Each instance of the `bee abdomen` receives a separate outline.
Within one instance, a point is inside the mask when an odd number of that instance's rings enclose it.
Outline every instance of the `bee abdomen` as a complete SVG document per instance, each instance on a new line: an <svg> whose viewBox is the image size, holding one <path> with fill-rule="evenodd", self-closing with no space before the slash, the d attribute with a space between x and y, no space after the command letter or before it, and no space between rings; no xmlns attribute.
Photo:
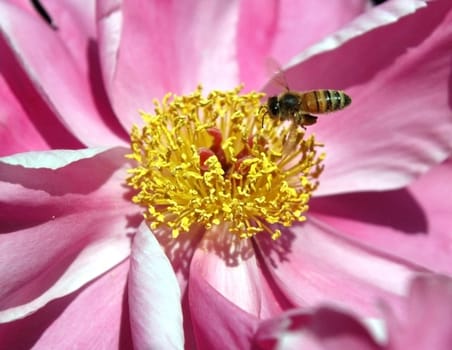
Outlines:
<svg viewBox="0 0 452 350"><path fill-rule="evenodd" d="M304 110L310 113L325 113L343 109L351 103L351 98L346 94L342 91L336 90L317 90L309 91L303 94L302 101L302 105Z"/></svg>

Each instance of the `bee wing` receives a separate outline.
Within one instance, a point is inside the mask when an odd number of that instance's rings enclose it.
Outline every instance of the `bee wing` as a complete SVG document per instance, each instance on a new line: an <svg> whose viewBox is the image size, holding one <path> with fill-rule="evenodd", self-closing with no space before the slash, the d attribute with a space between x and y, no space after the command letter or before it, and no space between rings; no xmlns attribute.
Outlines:
<svg viewBox="0 0 452 350"><path fill-rule="evenodd" d="M268 57L266 60L266 67L268 72L271 77L270 82L274 85L285 88L285 90L289 90L288 84L283 70L280 64L273 58Z"/></svg>

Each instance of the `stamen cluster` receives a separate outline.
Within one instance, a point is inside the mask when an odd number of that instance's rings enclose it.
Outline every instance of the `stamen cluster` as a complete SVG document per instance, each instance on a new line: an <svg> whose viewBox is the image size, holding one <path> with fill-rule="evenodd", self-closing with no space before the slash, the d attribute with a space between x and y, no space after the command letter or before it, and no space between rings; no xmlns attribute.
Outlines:
<svg viewBox="0 0 452 350"><path fill-rule="evenodd" d="M312 135L307 138L304 131L292 124L268 119L262 128L261 100L264 94L254 92L240 94L241 87L228 91L213 91L203 98L200 86L193 94L185 96L167 95L162 102L155 102L154 114L141 112L145 125L141 128L134 126L131 133L131 143L132 153L128 156L136 161L137 166L131 170L128 184L138 191L132 200L145 208L144 216L152 229L164 226L170 228L173 237L189 232L193 225L203 225L207 230L219 225L228 225L229 232L243 238L249 238L260 232L269 232L274 240L280 236L280 230L270 226L274 224L289 226L295 221L304 221L310 197L318 185L318 177L323 169L322 162L324 155L317 152L319 145Z"/></svg>

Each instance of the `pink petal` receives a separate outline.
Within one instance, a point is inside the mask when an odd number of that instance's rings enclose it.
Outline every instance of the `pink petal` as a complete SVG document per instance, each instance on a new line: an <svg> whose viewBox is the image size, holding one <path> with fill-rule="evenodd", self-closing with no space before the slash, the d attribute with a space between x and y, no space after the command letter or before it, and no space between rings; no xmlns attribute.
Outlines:
<svg viewBox="0 0 452 350"><path fill-rule="evenodd" d="M321 350L365 350L380 349L370 335L365 327L350 315L333 308L323 307L311 313L297 309L286 313L276 318L263 321L259 326L254 340L256 348L263 349L298 349Z"/></svg>
<svg viewBox="0 0 452 350"><path fill-rule="evenodd" d="M412 283L404 314L397 317L387 305L386 310L386 317L389 324L389 344L388 349L395 350L413 349L420 350L447 350L452 348L452 278L433 276L427 276L419 277Z"/></svg>
<svg viewBox="0 0 452 350"><path fill-rule="evenodd" d="M2 113L1 127L2 147L0 153L4 155L31 150L44 150L49 148L62 149L60 148L73 149L83 147L82 143L73 136L57 118L47 105L41 98L22 69L18 65L16 59L1 36L0 37L0 51L2 54L0 62L0 71L1 75L0 82L0 94Z"/></svg>
<svg viewBox="0 0 452 350"><path fill-rule="evenodd" d="M41 19L31 15L5 2L0 2L0 20L2 33L9 48L17 60L16 64L25 71L39 97L48 105L50 109L73 134L84 143L90 145L115 145L124 143L125 136L124 131L120 130L113 120L99 113L103 111L102 107L97 108L96 104L101 101L94 101L89 82L74 58L66 48L64 43L50 26ZM14 80L9 82L14 85ZM38 100L38 104L43 102Z"/></svg>
<svg viewBox="0 0 452 350"><path fill-rule="evenodd" d="M320 188L316 194L329 194L356 191L391 189L403 186L435 164L445 159L452 150L452 116L449 98L449 77L451 73L450 59L452 40L452 5L449 0L429 2L427 7L418 10L413 14L402 18L395 22L353 38L334 50L322 53L310 58L287 71L289 86L296 90L323 88L345 89L353 98L353 104L345 111L322 117L318 124L312 128L320 142L324 142L327 155L325 172L322 176Z"/></svg>
<svg viewBox="0 0 452 350"><path fill-rule="evenodd" d="M45 139L39 134L14 96L4 80L0 75L0 115L2 116L0 122L0 137L1 141L0 156L12 154L19 152L27 151L32 149L37 150L45 150L49 148L49 146Z"/></svg>
<svg viewBox="0 0 452 350"><path fill-rule="evenodd" d="M168 92L180 93L191 92L201 82L207 90L214 89L229 88L238 84L238 70L235 55L236 25L238 13L238 1L207 2L187 1L173 3L157 1L139 1L103 0L98 2L97 12L99 36L100 56L103 68L104 82L116 113L127 130L138 120L138 110L153 110L152 98L161 98Z"/></svg>
<svg viewBox="0 0 452 350"><path fill-rule="evenodd" d="M279 313L290 305L280 293L277 286L273 285L270 278L264 269L260 268L260 264L254 252L254 248L251 240L238 240L234 243L234 237L227 231L212 230L207 232L191 260L190 275L198 275L205 279L209 285L215 289L228 300L245 311L261 319L271 317ZM227 247L216 247L214 242L228 242Z"/></svg>
<svg viewBox="0 0 452 350"><path fill-rule="evenodd" d="M135 236L132 249L129 285L130 320L132 328L132 338L136 349L184 349L184 335L183 331L180 289L170 263L156 239L146 225L142 224Z"/></svg>
<svg viewBox="0 0 452 350"><path fill-rule="evenodd" d="M251 349L250 345L257 323L257 319L227 300L196 272L191 275L189 286L189 299L192 324L194 328L197 348L202 349ZM236 287L240 286L240 281L236 281Z"/></svg>
<svg viewBox="0 0 452 350"><path fill-rule="evenodd" d="M295 226L290 230L285 230L282 237L283 241L275 243L263 236L258 241L263 256L272 276L284 295L295 305L302 307L309 307L326 302L333 303L341 307L352 308L358 313L365 316L373 316L377 314L374 301L376 297L382 296L391 300L399 301L399 295L404 295L408 281L414 274L423 270L415 266L392 260L388 256L381 255L338 236L334 230L310 217L306 223Z"/></svg>
<svg viewBox="0 0 452 350"><path fill-rule="evenodd" d="M75 64L79 67L83 74L88 77L90 73L89 70L93 68L93 60L89 60L87 56L91 56L96 50L95 38L96 34L95 17L95 0L86 0L82 2L75 0L47 0L43 5L56 27L55 34L59 36L63 41L65 46L74 60ZM95 78L101 79L100 75Z"/></svg>
<svg viewBox="0 0 452 350"><path fill-rule="evenodd" d="M367 3L365 0L325 1L308 0L304 1L264 1L247 0L241 1L241 5L238 29L238 58L240 69L240 80L246 83L248 88L255 89L261 86L274 73L268 66L268 61L273 59L280 64L284 64L307 47L338 29L364 11Z"/></svg>
<svg viewBox="0 0 452 350"><path fill-rule="evenodd" d="M114 266L127 257L130 251L130 235L136 225L137 209L129 200L124 187L125 169L124 149L116 148L111 150L59 151L23 154L2 159L0 163L0 220L1 224L0 247L0 285L0 322L21 318L39 309L51 301L74 291Z"/></svg>
<svg viewBox="0 0 452 350"><path fill-rule="evenodd" d="M433 168L406 189L385 192L365 193L342 195L320 198L312 201L310 214L336 228L338 233L380 252L422 265L431 270L452 276L452 237L451 233L452 219L450 212L450 199L452 195L452 187L447 185L452 177L452 159Z"/></svg>
<svg viewBox="0 0 452 350"><path fill-rule="evenodd" d="M81 68L83 74L88 76L90 67L86 56L88 48L89 40L93 45L96 34L95 19L95 0L86 0L82 2L75 0L48 0L44 2L40 1L41 6L50 18L53 23L47 23L48 26L53 27L55 35L58 35L63 41L70 54L74 59L74 64ZM47 21L30 0L9 0L8 2L13 4L43 22Z"/></svg>
<svg viewBox="0 0 452 350"><path fill-rule="evenodd" d="M127 306L127 296L125 288L129 264L126 260L79 291L55 301L49 304L31 316L11 323L0 325L0 342L4 349L91 349L132 349Z"/></svg>

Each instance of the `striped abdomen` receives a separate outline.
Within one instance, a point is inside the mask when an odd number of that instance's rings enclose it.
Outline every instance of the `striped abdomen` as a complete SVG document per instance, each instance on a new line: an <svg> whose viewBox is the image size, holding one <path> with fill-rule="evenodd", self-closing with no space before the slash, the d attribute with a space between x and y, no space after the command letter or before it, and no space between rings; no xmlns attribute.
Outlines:
<svg viewBox="0 0 452 350"><path fill-rule="evenodd" d="M329 90L326 89L322 90L316 90L304 92L301 95L301 108L304 112L316 114L330 112L342 109L349 105L351 102L351 98L346 94L342 91L336 90Z"/></svg>

